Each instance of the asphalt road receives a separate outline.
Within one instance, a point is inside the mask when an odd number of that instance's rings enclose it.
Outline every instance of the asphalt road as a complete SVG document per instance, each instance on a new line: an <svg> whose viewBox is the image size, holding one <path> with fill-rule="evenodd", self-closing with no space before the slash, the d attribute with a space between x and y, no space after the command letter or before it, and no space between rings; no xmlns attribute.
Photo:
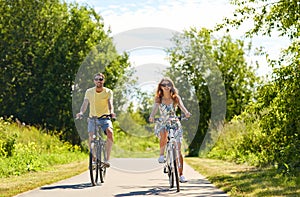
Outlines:
<svg viewBox="0 0 300 197"><path fill-rule="evenodd" d="M156 159L123 159L113 159L111 162L111 166L107 171L104 183L97 186L93 186L91 185L88 171L74 177L48 185L17 195L17 197L84 197L88 196L90 197L97 196L106 197L113 196L117 197L132 196L172 196L203 197L207 196L214 197L224 197L229 195L218 189L201 175L186 164L184 164L184 174L188 181L189 182L180 184L181 191L178 193L175 188L169 189L167 174L163 174L163 165L158 163Z"/></svg>

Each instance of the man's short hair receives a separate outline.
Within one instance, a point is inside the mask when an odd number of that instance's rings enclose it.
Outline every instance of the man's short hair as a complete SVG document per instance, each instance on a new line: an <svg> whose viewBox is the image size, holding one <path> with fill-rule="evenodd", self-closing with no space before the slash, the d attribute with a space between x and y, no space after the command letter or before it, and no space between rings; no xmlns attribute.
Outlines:
<svg viewBox="0 0 300 197"><path fill-rule="evenodd" d="M105 79L105 75L102 73L96 73L94 76L95 79L97 76L103 77L103 79Z"/></svg>

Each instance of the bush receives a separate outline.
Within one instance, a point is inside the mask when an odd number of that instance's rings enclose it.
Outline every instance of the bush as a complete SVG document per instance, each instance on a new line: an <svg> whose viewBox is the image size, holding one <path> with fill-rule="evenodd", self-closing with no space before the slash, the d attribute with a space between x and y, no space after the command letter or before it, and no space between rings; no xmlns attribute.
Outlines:
<svg viewBox="0 0 300 197"><path fill-rule="evenodd" d="M60 141L59 136L55 135L50 135L34 127L24 125L13 122L11 118L7 120L0 119L0 138L1 136L0 145L0 177L7 177L13 175L20 175L32 171L38 171L46 169L52 165L69 163L73 161L77 161L87 157L86 153L82 152L80 146L74 146L69 143Z"/></svg>

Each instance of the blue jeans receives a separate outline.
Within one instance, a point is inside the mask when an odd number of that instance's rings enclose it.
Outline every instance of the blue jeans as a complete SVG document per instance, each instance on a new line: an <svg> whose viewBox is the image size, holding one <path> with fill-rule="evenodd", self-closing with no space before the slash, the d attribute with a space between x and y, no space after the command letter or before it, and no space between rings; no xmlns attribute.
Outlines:
<svg viewBox="0 0 300 197"><path fill-rule="evenodd" d="M106 134L106 130L108 127L113 128L113 126L111 120L108 118L104 118L98 119L88 118L88 132L95 132L98 127L101 126L101 127L105 134ZM96 120L96 124L95 123ZM96 126L96 129L95 127Z"/></svg>

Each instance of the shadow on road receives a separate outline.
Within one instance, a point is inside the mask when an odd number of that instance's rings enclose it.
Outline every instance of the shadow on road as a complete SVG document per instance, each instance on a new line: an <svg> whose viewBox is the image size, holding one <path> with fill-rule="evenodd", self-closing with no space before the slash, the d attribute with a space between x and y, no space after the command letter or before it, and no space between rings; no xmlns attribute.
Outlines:
<svg viewBox="0 0 300 197"><path fill-rule="evenodd" d="M205 196L216 197L224 197L228 196L225 192L218 190L215 189L215 188L209 181L201 179L191 179L186 183L184 183L180 184L180 188L181 192L177 193L175 188L170 189L169 187L146 186L132 186L132 188L138 188L142 189L138 191L134 191L126 193L121 193L113 196L115 196L115 197L136 196L148 195L149 196L155 195L162 196L167 196L171 194L173 195L180 196L184 196L201 197ZM124 189L131 189L131 187L127 187Z"/></svg>
<svg viewBox="0 0 300 197"><path fill-rule="evenodd" d="M94 187L90 184L92 183L81 183L83 184L79 184L63 185L59 185L49 186L45 186L41 187L41 190L47 190L62 189L82 189L92 187Z"/></svg>
<svg viewBox="0 0 300 197"><path fill-rule="evenodd" d="M116 197L133 196L140 195L161 195L163 193L168 192L171 190L167 188L158 187L158 188L140 187L141 188L147 188L147 190L141 191L135 191L121 194L113 195Z"/></svg>

